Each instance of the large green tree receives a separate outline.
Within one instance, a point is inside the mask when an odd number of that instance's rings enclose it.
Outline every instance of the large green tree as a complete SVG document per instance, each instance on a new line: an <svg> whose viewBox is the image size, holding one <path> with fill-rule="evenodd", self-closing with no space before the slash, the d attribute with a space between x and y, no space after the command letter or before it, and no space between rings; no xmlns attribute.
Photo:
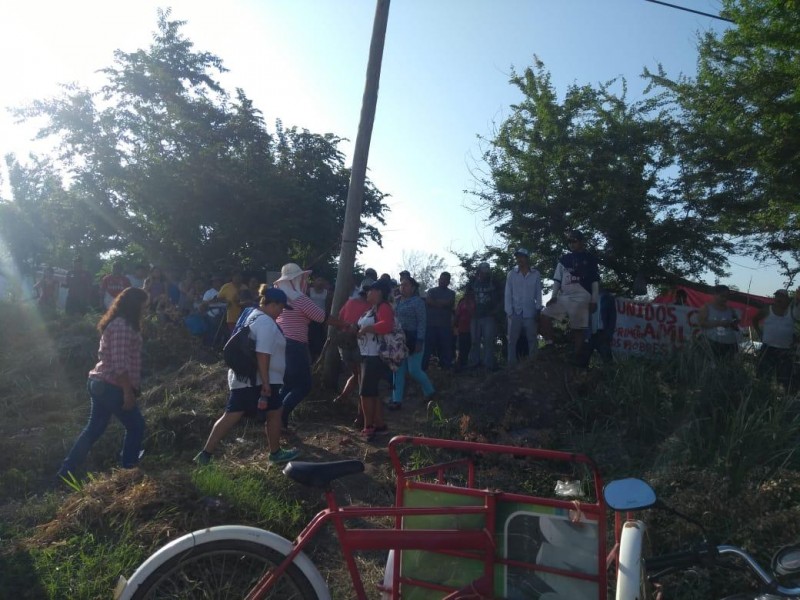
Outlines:
<svg viewBox="0 0 800 600"><path fill-rule="evenodd" d="M729 244L719 227L716 216L695 200L691 190L681 188L668 176L678 168L678 149L673 118L659 97L632 103L626 101L624 80L594 87L571 85L560 102L544 65L537 59L533 67L512 75L511 82L523 94L520 102L512 106L511 115L500 125L484 156L489 171L479 192L499 233L510 248L520 244L531 249L535 261L545 274L551 273L558 257L565 251L565 234L570 229L584 230L607 276L630 288L639 273L652 282L663 282L699 274L706 269L722 274ZM501 248L497 253L509 257L508 248Z"/></svg>
<svg viewBox="0 0 800 600"><path fill-rule="evenodd" d="M337 252L349 176L339 145L342 139L330 134L322 135L277 124L274 134L268 131L260 113L240 88L232 99L217 80L224 70L221 59L211 53L194 51L192 42L180 33L185 22L170 20L168 11L159 11L157 31L149 48L131 52L115 51L113 65L102 70L107 82L96 92L69 86L62 97L36 102L19 112L20 118L44 118L39 137L59 140L57 162L62 168L75 209L89 212L106 225L105 250L123 250L131 244L142 248L151 262L207 268L240 263L252 267L277 266L301 252L321 265L329 264ZM368 183L363 215L362 244L370 239L381 242L376 223L383 224L384 195ZM26 182L14 186L16 201Z"/></svg>
<svg viewBox="0 0 800 600"><path fill-rule="evenodd" d="M723 14L735 23L722 33L708 32L700 36L697 76L670 79L663 70L647 74L656 85L669 92L678 108L683 140L683 183L704 197L711 210L720 215L721 225L736 239L739 251L752 254L761 259L778 259L786 276L792 277L799 271L800 247L799 199L800 195L800 3L793 0L723 0Z"/></svg>

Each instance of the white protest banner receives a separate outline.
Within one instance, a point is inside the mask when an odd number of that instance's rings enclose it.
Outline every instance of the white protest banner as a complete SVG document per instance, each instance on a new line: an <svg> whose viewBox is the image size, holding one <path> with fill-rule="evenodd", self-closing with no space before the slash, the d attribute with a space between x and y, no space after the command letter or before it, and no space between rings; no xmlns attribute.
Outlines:
<svg viewBox="0 0 800 600"><path fill-rule="evenodd" d="M691 341L700 331L697 321L698 308L694 307L640 302L622 298L616 298L617 318L616 327L611 344L612 351L616 353L655 357L663 356Z"/></svg>

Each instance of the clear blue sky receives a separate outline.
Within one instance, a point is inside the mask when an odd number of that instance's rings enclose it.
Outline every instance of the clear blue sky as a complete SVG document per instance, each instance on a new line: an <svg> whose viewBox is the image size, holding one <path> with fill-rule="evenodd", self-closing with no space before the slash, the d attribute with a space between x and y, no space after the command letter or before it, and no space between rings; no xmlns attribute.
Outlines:
<svg viewBox="0 0 800 600"><path fill-rule="evenodd" d="M392 194L383 250L370 247L359 261L396 275L405 250L439 254L452 266L456 264L450 249L463 252L481 249L494 235L482 214L471 212L472 197L464 191L474 189L482 151L480 136L489 137L519 96L508 81L512 67L520 71L532 63L534 54L543 60L560 94L570 84L599 83L622 75L628 80L630 100L641 96L641 70L661 63L670 75L695 73L697 32L725 27L724 23L639 0L393 0L390 12L377 112L370 155L370 177L382 191ZM16 105L57 92L56 83L73 81L96 86L96 70L110 64L114 48L130 51L147 45L155 28L157 7L173 6L173 18L189 21L183 32L196 43L196 49L216 53L231 71L222 80L229 91L241 86L272 127L275 118L320 133L329 132L355 140L375 4L374 0L237 0L224 4L202 0L116 2L84 0L59 5L39 0L5 8L6 15L0 27L0 51L15 58L0 91L0 106ZM772 267L756 269L746 258L732 258L738 265L728 282L757 293L769 293L782 283ZM0 118L0 152L25 154L30 131L13 125L4 114ZM683 0L683 5L714 13L720 11L717 0Z"/></svg>

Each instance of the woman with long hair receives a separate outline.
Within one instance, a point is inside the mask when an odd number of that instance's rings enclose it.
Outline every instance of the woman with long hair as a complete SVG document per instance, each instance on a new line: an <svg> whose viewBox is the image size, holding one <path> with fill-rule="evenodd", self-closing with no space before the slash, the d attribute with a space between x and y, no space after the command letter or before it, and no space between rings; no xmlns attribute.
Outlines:
<svg viewBox="0 0 800 600"><path fill-rule="evenodd" d="M140 389L141 371L141 320L149 299L148 295L143 289L128 287L120 293L98 323L97 328L101 335L98 353L99 360L95 367L89 372L87 386L91 402L89 421L77 439L58 472L61 477L67 477L83 464L92 446L104 433L112 416L117 417L126 429L121 456L121 467L126 468L135 467L139 461L145 428L145 421L135 401Z"/></svg>

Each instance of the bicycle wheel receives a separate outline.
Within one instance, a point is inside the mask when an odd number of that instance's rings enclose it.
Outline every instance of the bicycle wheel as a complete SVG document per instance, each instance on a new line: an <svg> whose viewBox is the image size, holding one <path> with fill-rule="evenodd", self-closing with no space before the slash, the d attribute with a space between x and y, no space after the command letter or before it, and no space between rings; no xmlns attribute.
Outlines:
<svg viewBox="0 0 800 600"><path fill-rule="evenodd" d="M134 600L175 600L180 599L203 600L240 600L246 596L267 570L282 563L285 556L279 552L262 544L237 539L221 539L200 544L184 551L169 559L146 578L132 596ZM270 592L266 598L285 600L318 600L317 595L308 579L301 570L292 564Z"/></svg>

